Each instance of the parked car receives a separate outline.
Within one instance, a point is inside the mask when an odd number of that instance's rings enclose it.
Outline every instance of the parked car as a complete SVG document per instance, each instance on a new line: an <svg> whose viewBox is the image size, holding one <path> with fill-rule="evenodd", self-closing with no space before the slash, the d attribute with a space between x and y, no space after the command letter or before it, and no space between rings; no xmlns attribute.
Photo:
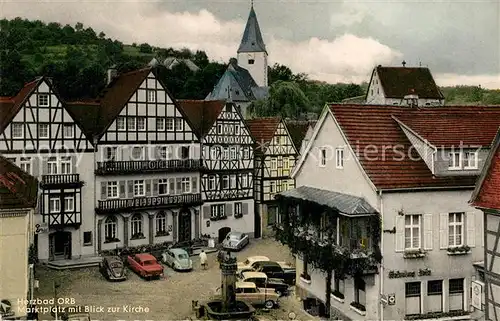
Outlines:
<svg viewBox="0 0 500 321"><path fill-rule="evenodd" d="M177 271L190 271L193 269L193 265L189 255L186 250L178 248L173 248L168 250L162 254L162 262L169 266L173 269Z"/></svg>
<svg viewBox="0 0 500 321"><path fill-rule="evenodd" d="M262 261L264 262L257 262L252 265L252 270L256 272L261 272L266 274L268 278L274 278L281 279L287 284L291 285L295 285L296 276L296 272L295 268L283 268L279 263L271 261L266 261L268 262Z"/></svg>
<svg viewBox="0 0 500 321"><path fill-rule="evenodd" d="M102 261L99 265L99 270L107 280L114 281L123 281L127 279L124 265L120 257L116 256L105 256Z"/></svg>
<svg viewBox="0 0 500 321"><path fill-rule="evenodd" d="M249 237L247 234L233 231L228 233L225 239L223 240L222 245L224 249L229 250L239 251L249 244Z"/></svg>
<svg viewBox="0 0 500 321"><path fill-rule="evenodd" d="M258 288L274 289L279 296L283 296L289 294L289 285L285 283L282 279L268 278L265 273L259 272L245 271L240 274L240 280L243 282L251 282L255 283Z"/></svg>
<svg viewBox="0 0 500 321"><path fill-rule="evenodd" d="M271 261L268 257L264 256L249 256L245 261L241 262L237 262L237 268L240 274L243 271L247 270L248 271L253 270L253 264L259 262L266 262ZM292 268L294 268L290 263L282 262L275 262L277 263L285 269Z"/></svg>
<svg viewBox="0 0 500 321"><path fill-rule="evenodd" d="M264 306L268 309L274 308L279 306L279 296L274 289L258 288L255 283L249 282L236 282L236 287L235 292L236 300L243 301L249 304L257 306Z"/></svg>
<svg viewBox="0 0 500 321"><path fill-rule="evenodd" d="M151 278L163 276L163 266L157 262L156 258L152 254L143 253L141 254L137 254L127 257L127 262L131 270L139 275L144 278L151 279Z"/></svg>

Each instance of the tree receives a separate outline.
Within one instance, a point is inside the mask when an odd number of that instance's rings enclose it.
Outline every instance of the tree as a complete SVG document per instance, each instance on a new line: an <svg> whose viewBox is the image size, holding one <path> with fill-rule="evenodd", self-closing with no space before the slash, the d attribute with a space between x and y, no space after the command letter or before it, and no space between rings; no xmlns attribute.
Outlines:
<svg viewBox="0 0 500 321"><path fill-rule="evenodd" d="M75 25L74 29L78 32L80 32L84 29L84 25L80 22L77 22Z"/></svg>
<svg viewBox="0 0 500 321"><path fill-rule="evenodd" d="M26 82L34 77L33 72L27 68L25 64L22 63L20 53L14 50L2 50L0 53L0 96L14 96L24 84Z"/></svg>
<svg viewBox="0 0 500 321"><path fill-rule="evenodd" d="M270 87L268 96L265 100L252 103L249 108L250 112L256 116L281 116L287 118L291 118L298 119L303 114L308 112L309 101L296 82L282 81L281 80L274 83Z"/></svg>
<svg viewBox="0 0 500 321"><path fill-rule="evenodd" d="M152 48L149 44L145 43L144 43L139 46L139 52L144 53L152 53Z"/></svg>
<svg viewBox="0 0 500 321"><path fill-rule="evenodd" d="M193 58L193 62L201 69L205 68L209 63L209 60L205 52L203 51L197 50Z"/></svg>
<svg viewBox="0 0 500 321"><path fill-rule="evenodd" d="M269 83L270 85L277 81L293 81L301 83L307 80L307 75L302 73L294 74L291 69L286 66L276 63L272 67L268 67Z"/></svg>

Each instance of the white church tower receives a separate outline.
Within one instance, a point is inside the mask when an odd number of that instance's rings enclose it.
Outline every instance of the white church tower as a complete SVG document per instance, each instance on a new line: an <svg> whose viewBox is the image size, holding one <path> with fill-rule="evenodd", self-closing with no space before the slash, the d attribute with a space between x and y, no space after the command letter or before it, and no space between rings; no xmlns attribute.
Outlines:
<svg viewBox="0 0 500 321"><path fill-rule="evenodd" d="M253 6L253 0L252 2L251 9L240 45L237 54L238 65L243 68L247 69L259 87L268 87L268 55Z"/></svg>

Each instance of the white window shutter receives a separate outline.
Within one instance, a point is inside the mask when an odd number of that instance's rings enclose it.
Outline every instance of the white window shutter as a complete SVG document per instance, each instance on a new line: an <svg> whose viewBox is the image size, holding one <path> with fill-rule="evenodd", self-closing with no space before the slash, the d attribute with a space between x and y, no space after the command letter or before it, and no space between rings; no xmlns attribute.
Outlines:
<svg viewBox="0 0 500 321"><path fill-rule="evenodd" d="M424 214L423 217L423 229L424 245L423 243L424 250L432 250L433 246L433 229L432 231L433 226L432 222L433 218L433 214Z"/></svg>
<svg viewBox="0 0 500 321"><path fill-rule="evenodd" d="M404 250L405 236L405 225L404 216L399 215L397 216L396 217L396 231L395 238L396 236L395 245L395 251L398 252L403 252Z"/></svg>
<svg viewBox="0 0 500 321"><path fill-rule="evenodd" d="M466 215L466 235L467 245L470 247L475 247L475 213L473 212L467 212Z"/></svg>
<svg viewBox="0 0 500 321"><path fill-rule="evenodd" d="M441 213L440 216L440 223L439 227L440 231L440 249L447 249L449 246L449 238L448 234L449 228L449 223L448 219L449 215L448 213Z"/></svg>

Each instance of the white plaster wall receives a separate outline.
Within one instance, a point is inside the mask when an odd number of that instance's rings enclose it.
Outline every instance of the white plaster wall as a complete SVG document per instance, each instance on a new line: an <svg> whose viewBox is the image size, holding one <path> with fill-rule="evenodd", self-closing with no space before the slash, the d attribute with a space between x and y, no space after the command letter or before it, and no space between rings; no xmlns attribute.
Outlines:
<svg viewBox="0 0 500 321"><path fill-rule="evenodd" d="M363 173L353 153L348 149L347 144L335 122L333 116L328 112L324 123L315 125L321 127L317 136L307 155L302 155L302 157L306 157L305 161L296 176L296 187L307 186L344 193L365 198L374 208L378 208L378 203L377 196L368 179ZM344 169L337 169L335 162L335 148L345 146L344 151ZM325 167L320 166L320 149L324 147L327 151L327 160Z"/></svg>
<svg viewBox="0 0 500 321"><path fill-rule="evenodd" d="M234 209L234 203L240 202L248 204L248 214L244 215L240 218L235 218L234 215L228 216L227 219L217 220L213 221L203 215L203 208L200 213L201 225L201 234L209 234L212 238L217 239L218 235L219 229L225 227L230 227L232 231L236 231L246 233L251 237L253 237L254 233L255 203L253 199L247 199L243 200L220 202L215 202L211 203L205 202L202 207L218 204L232 204L232 208ZM209 226L207 226L207 222L209 222Z"/></svg>
<svg viewBox="0 0 500 321"><path fill-rule="evenodd" d="M481 212L469 206L468 203L472 190L462 191L442 191L383 194L383 229L391 229L396 226L396 218L400 210L407 214L433 214L432 228L432 250L429 250L425 258L417 259L405 259L402 252L396 252L396 234L388 233L383 233L383 253L385 270L384 275L384 294L395 293L397 298L395 306L388 306L384 311L384 319L403 319L405 311L405 282L422 281L422 294L426 293L426 283L430 280L445 280L444 285L445 298L447 294L448 279L459 278L466 278L465 292L467 299L467 307L470 303L470 282L475 272L473 262L483 261L483 217ZM440 249L440 230L439 213L470 212L475 216L475 245L470 254L452 256L448 255L446 249ZM388 274L390 270L409 271L416 271L427 268L432 271L432 275L412 278L389 279ZM449 302L445 299L445 306ZM424 313L426 308L424 304Z"/></svg>

